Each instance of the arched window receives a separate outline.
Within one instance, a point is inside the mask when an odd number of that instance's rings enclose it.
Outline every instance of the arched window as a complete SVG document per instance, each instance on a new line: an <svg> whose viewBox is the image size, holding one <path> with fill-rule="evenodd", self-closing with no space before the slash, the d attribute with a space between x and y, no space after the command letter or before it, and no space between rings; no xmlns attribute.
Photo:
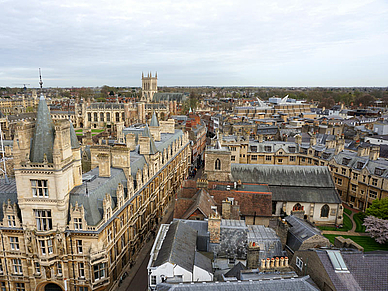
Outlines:
<svg viewBox="0 0 388 291"><path fill-rule="evenodd" d="M215 162L215 170L220 170L221 168L221 163L219 159L217 158Z"/></svg>
<svg viewBox="0 0 388 291"><path fill-rule="evenodd" d="M322 205L321 211L321 215L319 216L324 217L326 217L326 219L329 215L329 211L330 209L328 205L326 203L323 207Z"/></svg>
<svg viewBox="0 0 388 291"><path fill-rule="evenodd" d="M303 210L303 206L302 208L301 204L298 203L293 206L293 211Z"/></svg>

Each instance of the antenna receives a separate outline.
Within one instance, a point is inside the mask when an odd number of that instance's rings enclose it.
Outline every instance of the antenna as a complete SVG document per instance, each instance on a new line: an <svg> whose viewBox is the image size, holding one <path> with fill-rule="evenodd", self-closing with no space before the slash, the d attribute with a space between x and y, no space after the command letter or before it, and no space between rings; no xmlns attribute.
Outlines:
<svg viewBox="0 0 388 291"><path fill-rule="evenodd" d="M41 90L42 88L43 83L41 73L41 68L39 68L39 72L40 80L39 82Z"/></svg>

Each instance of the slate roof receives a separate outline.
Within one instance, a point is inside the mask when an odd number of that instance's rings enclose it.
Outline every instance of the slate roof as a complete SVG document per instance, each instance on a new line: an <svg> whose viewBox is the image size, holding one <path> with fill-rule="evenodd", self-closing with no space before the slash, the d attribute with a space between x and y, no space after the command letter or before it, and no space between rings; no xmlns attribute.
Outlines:
<svg viewBox="0 0 388 291"><path fill-rule="evenodd" d="M207 218L211 213L212 211L211 206L215 206L217 204L216 203L212 197L203 189L200 189L197 194L197 198L190 208L187 209L187 210L182 216L183 219L188 219L191 214L197 209L199 209L203 215Z"/></svg>
<svg viewBox="0 0 388 291"><path fill-rule="evenodd" d="M78 200L78 205L83 205L85 210L85 218L89 226L96 226L103 218L103 200L107 192L112 198L112 209L114 209L116 205L116 192L119 182L125 187L127 186L127 181L123 170L118 168L111 168L111 177L99 177L99 168L97 167L83 175L85 178L85 175L96 176L94 180L90 182L85 182L81 185L73 188L70 193L70 206L75 205ZM88 195L85 193L88 192Z"/></svg>
<svg viewBox="0 0 388 291"><path fill-rule="evenodd" d="M154 110L153 114L150 124L150 126L153 126L158 127L159 125L159 123L155 112Z"/></svg>
<svg viewBox="0 0 388 291"><path fill-rule="evenodd" d="M388 253L364 253L354 250L340 250L341 255L350 273L344 273L336 272L326 251L321 249L314 250L333 284L338 291L353 290L359 290L382 291L388 290Z"/></svg>
<svg viewBox="0 0 388 291"><path fill-rule="evenodd" d="M275 280L247 281L229 282L219 282L193 283L172 284L164 283L158 284L156 290L161 291L204 291L202 290L211 291L280 291L278 290L287 291L318 291L318 289L312 285L309 281L309 276L304 276L306 277L301 277L289 279Z"/></svg>
<svg viewBox="0 0 388 291"><path fill-rule="evenodd" d="M53 155L54 135L55 131L53 122L51 118L50 112L47 106L45 99L43 95L41 95L38 107L34 135L32 141L30 153L30 162L42 163L44 159L44 155L46 154L48 163L53 163Z"/></svg>
<svg viewBox="0 0 388 291"><path fill-rule="evenodd" d="M285 219L291 226L288 232L287 237L287 246L294 252L298 250L304 241L315 235L321 235L321 231L316 228L312 226L308 223L292 215L290 215L285 218Z"/></svg>
<svg viewBox="0 0 388 291"><path fill-rule="evenodd" d="M158 266L162 265L167 262L178 265L183 268L192 273L195 260L196 242L197 232L192 228L188 225L181 221L177 220L171 223L164 239L160 250L156 259L152 265L154 266ZM198 258L199 261L203 258Z"/></svg>
<svg viewBox="0 0 388 291"><path fill-rule="evenodd" d="M247 269L245 265L244 265L240 262L238 262L235 266L226 273L223 275L226 277L233 277L238 279L239 281L240 279L240 271L245 270Z"/></svg>
<svg viewBox="0 0 388 291"><path fill-rule="evenodd" d="M259 260L269 258L275 257L279 257L283 255L282 249L282 245L280 239L274 230L263 225L248 225L248 230L247 234L248 242L253 242L260 247Z"/></svg>
<svg viewBox="0 0 388 291"><path fill-rule="evenodd" d="M72 122L70 122L70 131L71 147L72 149L76 148L80 148L80 147L76 133L73 126Z"/></svg>
<svg viewBox="0 0 388 291"><path fill-rule="evenodd" d="M184 101L187 97L182 93L156 93L153 95L153 99L155 102L166 101L175 101L180 102Z"/></svg>
<svg viewBox="0 0 388 291"><path fill-rule="evenodd" d="M312 166L276 165L232 164L231 167L232 176L235 181L241 180L242 182L253 183L267 183L272 193L272 201L279 201L312 202L319 203L341 203L340 197L336 191L329 171L327 167L320 166L310 167Z"/></svg>
<svg viewBox="0 0 388 291"><path fill-rule="evenodd" d="M0 219L1 221L4 217L3 210L3 203L7 203L8 199L9 201L10 199L12 204L17 203L17 195L16 180L14 179L9 178L8 180L9 184L8 182L7 184L5 179L0 179Z"/></svg>
<svg viewBox="0 0 388 291"><path fill-rule="evenodd" d="M212 264L211 259L198 252L195 252L194 265L210 273L214 272L213 271L212 268Z"/></svg>

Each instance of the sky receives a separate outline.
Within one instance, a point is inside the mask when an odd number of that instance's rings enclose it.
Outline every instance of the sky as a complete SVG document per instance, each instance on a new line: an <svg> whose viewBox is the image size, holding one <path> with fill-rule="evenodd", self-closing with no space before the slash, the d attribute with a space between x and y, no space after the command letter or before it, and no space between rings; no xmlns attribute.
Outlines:
<svg viewBox="0 0 388 291"><path fill-rule="evenodd" d="M181 0L177 1L159 0L128 1L106 0L60 0L0 0L0 86L21 87L25 84L29 87L39 87L38 68L42 68L44 87L119 86L141 86L141 73L158 72L158 86L378 86L388 86L388 0L299 0L243 1Z"/></svg>

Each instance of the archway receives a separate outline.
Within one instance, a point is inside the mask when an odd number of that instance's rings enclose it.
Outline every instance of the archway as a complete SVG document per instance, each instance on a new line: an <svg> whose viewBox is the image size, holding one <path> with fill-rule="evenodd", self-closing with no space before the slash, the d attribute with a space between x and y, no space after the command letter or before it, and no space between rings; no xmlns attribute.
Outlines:
<svg viewBox="0 0 388 291"><path fill-rule="evenodd" d="M54 283L50 283L46 285L44 289L44 291L62 291L62 288L56 284Z"/></svg>

